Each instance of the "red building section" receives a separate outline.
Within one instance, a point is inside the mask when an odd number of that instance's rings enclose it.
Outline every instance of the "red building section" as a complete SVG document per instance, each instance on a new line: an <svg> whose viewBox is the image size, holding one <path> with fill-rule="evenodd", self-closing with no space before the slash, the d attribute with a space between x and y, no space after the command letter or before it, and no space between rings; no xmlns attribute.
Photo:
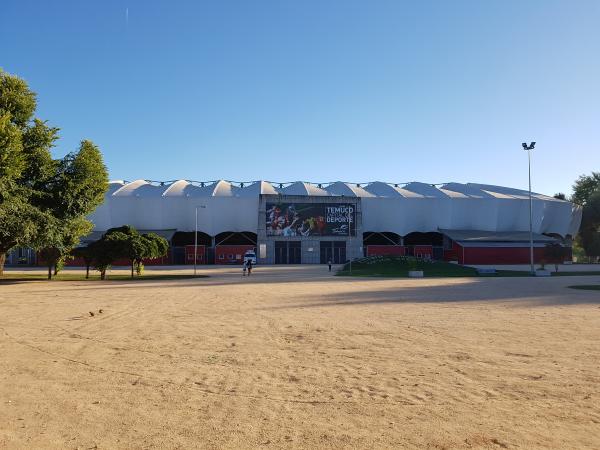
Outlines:
<svg viewBox="0 0 600 450"><path fill-rule="evenodd" d="M406 252L405 246L397 245L368 245L366 248L366 256L405 256Z"/></svg>
<svg viewBox="0 0 600 450"><path fill-rule="evenodd" d="M412 253L414 257L425 259L433 259L433 246L431 245L414 245Z"/></svg>
<svg viewBox="0 0 600 450"><path fill-rule="evenodd" d="M524 264L530 264L530 248L527 246L483 246L463 246L455 242L453 245L452 254L460 264L483 265ZM563 264L564 260L556 261L548 258L544 246L538 246L534 248L534 261L537 265L543 262L548 264L559 263ZM572 259L572 253L571 248L567 247L564 261L568 261Z"/></svg>
<svg viewBox="0 0 600 450"><path fill-rule="evenodd" d="M215 264L242 264L244 255L248 250L255 250L255 245L217 245L215 248Z"/></svg>
<svg viewBox="0 0 600 450"><path fill-rule="evenodd" d="M186 245L185 248L185 264L194 264L194 257L196 252L196 263L199 264L206 264L206 249L205 245L197 245L197 253L194 249L194 245Z"/></svg>

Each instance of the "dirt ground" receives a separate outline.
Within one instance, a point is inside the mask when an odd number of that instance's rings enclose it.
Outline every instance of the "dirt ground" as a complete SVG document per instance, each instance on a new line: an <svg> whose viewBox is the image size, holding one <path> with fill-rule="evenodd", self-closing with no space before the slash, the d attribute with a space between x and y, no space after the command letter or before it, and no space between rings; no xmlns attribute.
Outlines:
<svg viewBox="0 0 600 450"><path fill-rule="evenodd" d="M567 289L567 285L600 283L600 277L385 280L334 278L321 266L256 268L252 279L242 279L237 269L201 269L210 279L128 282L37 282L0 284L0 448L71 449L244 448L600 449L600 292Z"/></svg>

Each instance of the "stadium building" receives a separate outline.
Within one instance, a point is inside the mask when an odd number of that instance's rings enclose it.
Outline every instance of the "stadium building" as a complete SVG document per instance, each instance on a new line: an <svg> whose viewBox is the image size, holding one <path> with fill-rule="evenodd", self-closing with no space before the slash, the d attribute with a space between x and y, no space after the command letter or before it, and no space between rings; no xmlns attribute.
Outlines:
<svg viewBox="0 0 600 450"><path fill-rule="evenodd" d="M365 255L412 255L469 264L523 264L529 262L529 197L527 191L490 185L450 183L435 185L416 182L401 184L378 182L354 184L339 182L318 184L305 182L279 183L260 181L246 183L225 181L197 182L182 180L167 183L138 180L132 182L116 181L111 183L104 202L90 217L96 228L84 241L94 241L110 228L130 224L142 232L155 232L170 241L170 252L157 264L191 264L196 253L198 263L217 264L240 263L245 252L251 249L257 252L258 262L263 264L338 263ZM534 251L536 263L543 261L546 244L555 242L565 246L570 256L571 239L579 229L582 208L569 202L540 194L533 194L532 208ZM198 248L194 250L196 228Z"/></svg>

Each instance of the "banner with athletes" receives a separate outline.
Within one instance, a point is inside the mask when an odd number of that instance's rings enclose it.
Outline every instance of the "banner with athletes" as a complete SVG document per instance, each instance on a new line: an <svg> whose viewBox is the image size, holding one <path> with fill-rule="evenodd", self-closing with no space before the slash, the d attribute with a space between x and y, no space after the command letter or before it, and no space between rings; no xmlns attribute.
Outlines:
<svg viewBox="0 0 600 450"><path fill-rule="evenodd" d="M351 204L331 203L266 203L266 235L271 236L355 236L355 206Z"/></svg>

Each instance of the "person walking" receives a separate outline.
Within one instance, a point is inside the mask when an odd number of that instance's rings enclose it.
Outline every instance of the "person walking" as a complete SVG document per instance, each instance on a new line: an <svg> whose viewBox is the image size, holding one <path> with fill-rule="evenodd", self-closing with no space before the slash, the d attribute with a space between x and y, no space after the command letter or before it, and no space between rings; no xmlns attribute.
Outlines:
<svg viewBox="0 0 600 450"><path fill-rule="evenodd" d="M248 275L249 276L251 275L252 267L252 261L250 259L247 261Z"/></svg>
<svg viewBox="0 0 600 450"><path fill-rule="evenodd" d="M329 258L328 263L328 267L330 273L332 269L332 262Z"/></svg>
<svg viewBox="0 0 600 450"><path fill-rule="evenodd" d="M247 263L245 260L243 263L243 275L242 275L243 277L246 276L247 267Z"/></svg>

